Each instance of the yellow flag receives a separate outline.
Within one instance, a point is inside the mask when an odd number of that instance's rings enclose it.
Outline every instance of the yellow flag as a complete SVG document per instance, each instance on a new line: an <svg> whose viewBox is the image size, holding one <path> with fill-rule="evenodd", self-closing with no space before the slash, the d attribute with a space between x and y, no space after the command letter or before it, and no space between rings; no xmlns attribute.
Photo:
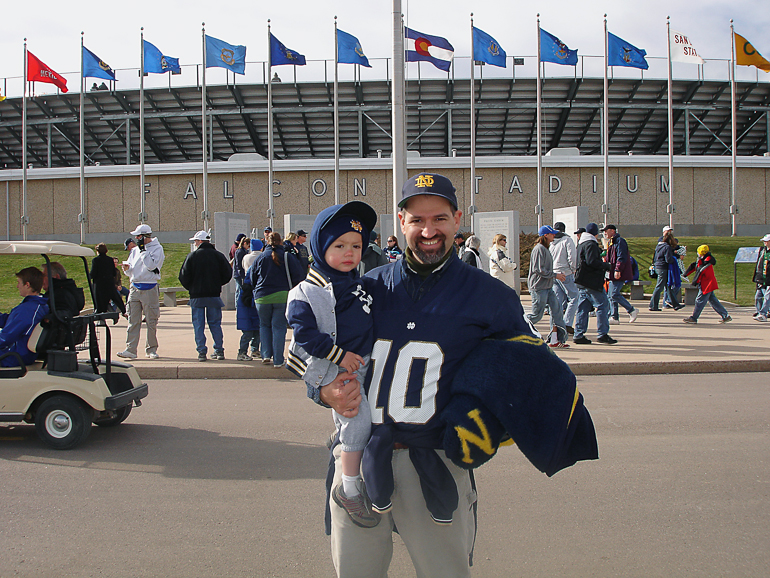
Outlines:
<svg viewBox="0 0 770 578"><path fill-rule="evenodd" d="M766 59L743 37L734 32L735 41L736 59L736 65L753 66L770 73L770 62Z"/></svg>

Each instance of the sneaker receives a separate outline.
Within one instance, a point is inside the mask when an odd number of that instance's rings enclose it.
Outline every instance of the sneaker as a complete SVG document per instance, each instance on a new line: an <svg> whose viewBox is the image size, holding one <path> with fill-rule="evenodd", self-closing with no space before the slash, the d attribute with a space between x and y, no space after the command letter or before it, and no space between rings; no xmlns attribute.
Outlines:
<svg viewBox="0 0 770 578"><path fill-rule="evenodd" d="M252 361L252 357L245 353L238 353L236 359L238 361Z"/></svg>
<svg viewBox="0 0 770 578"><path fill-rule="evenodd" d="M659 308L654 308L650 307L649 310L650 311L659 312L663 310Z"/></svg>
<svg viewBox="0 0 770 578"><path fill-rule="evenodd" d="M665 309L674 308L676 307L671 304L672 303L665 303L664 306Z"/></svg>
<svg viewBox="0 0 770 578"><path fill-rule="evenodd" d="M685 323L692 324L696 324L697 322L698 321L691 316L683 319L684 324Z"/></svg>
<svg viewBox="0 0 770 578"><path fill-rule="evenodd" d="M757 312L752 315L752 318L756 319L760 314L761 313Z"/></svg>
<svg viewBox="0 0 770 578"><path fill-rule="evenodd" d="M380 516L372 511L368 498L362 493L353 498L347 498L344 494L341 483L332 490L332 497L336 504L345 510L352 522L358 526L365 528L371 528L377 526L380 520Z"/></svg>
<svg viewBox="0 0 770 578"><path fill-rule="evenodd" d="M757 321L762 322L767 322L767 316L766 316L762 314L758 314L753 318Z"/></svg>
<svg viewBox="0 0 770 578"><path fill-rule="evenodd" d="M206 353L199 353L197 358L199 362L203 362L207 361L207 358Z"/></svg>
<svg viewBox="0 0 770 578"><path fill-rule="evenodd" d="M270 364L272 362L271 358L267 357L269 358L262 358L262 360L261 360L263 364Z"/></svg>
<svg viewBox="0 0 770 578"><path fill-rule="evenodd" d="M569 348L570 346L569 344L560 342L555 342L548 345L552 348Z"/></svg>
<svg viewBox="0 0 770 578"><path fill-rule="evenodd" d="M684 308L685 308L686 305L684 304L680 304L674 307L675 312L676 311L678 311Z"/></svg>
<svg viewBox="0 0 770 578"><path fill-rule="evenodd" d="M612 338L609 334L607 334L600 336L597 340L599 343L608 344L612 345L617 343L617 340Z"/></svg>
<svg viewBox="0 0 770 578"><path fill-rule="evenodd" d="M613 318L615 317L610 317L608 321L610 325L619 325L620 323L619 319Z"/></svg>
<svg viewBox="0 0 770 578"><path fill-rule="evenodd" d="M210 358L213 360L223 360L225 359L224 352L215 352L211 354Z"/></svg>
<svg viewBox="0 0 770 578"><path fill-rule="evenodd" d="M571 326L567 325L566 328L568 334L570 335L574 335L574 330L573 326Z"/></svg>
<svg viewBox="0 0 770 578"><path fill-rule="evenodd" d="M117 356L123 358L131 359L135 359L137 358L137 354L126 350L117 353Z"/></svg>
<svg viewBox="0 0 770 578"><path fill-rule="evenodd" d="M273 365L274 370L275 369L279 369L285 367L286 363L285 360L282 364L278 365Z"/></svg>
<svg viewBox="0 0 770 578"><path fill-rule="evenodd" d="M151 353L147 353L146 356L148 359L155 360L159 358L159 355L155 352L149 352Z"/></svg>
<svg viewBox="0 0 770 578"><path fill-rule="evenodd" d="M260 359L260 354L258 350L251 349L249 354L252 358L253 359Z"/></svg>
<svg viewBox="0 0 770 578"><path fill-rule="evenodd" d="M596 313L595 310L593 310L589 312L589 317L596 317Z"/></svg>
<svg viewBox="0 0 770 578"><path fill-rule="evenodd" d="M638 316L638 312L639 312L637 308L633 308L629 313L629 323L633 323L637 320Z"/></svg>
<svg viewBox="0 0 770 578"><path fill-rule="evenodd" d="M732 321L732 317L729 315L728 315L724 318L720 319L719 323L723 323L722 324Z"/></svg>
<svg viewBox="0 0 770 578"><path fill-rule="evenodd" d="M583 336L573 339L573 343L578 344L584 344L586 345L591 344L591 340L585 337L586 336Z"/></svg>

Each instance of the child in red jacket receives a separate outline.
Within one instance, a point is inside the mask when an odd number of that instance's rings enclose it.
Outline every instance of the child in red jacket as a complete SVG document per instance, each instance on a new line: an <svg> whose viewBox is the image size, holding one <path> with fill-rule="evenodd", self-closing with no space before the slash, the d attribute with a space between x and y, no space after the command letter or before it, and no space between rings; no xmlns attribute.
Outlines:
<svg viewBox="0 0 770 578"><path fill-rule="evenodd" d="M698 258L697 264L691 264L685 273L688 277L692 272L696 272L692 284L698 286L699 289L694 308L691 316L683 319L685 323L695 324L707 302L711 304L712 307L721 318L720 323L725 323L733 320L713 292L719 287L713 270L716 261L710 252L708 245L702 245L697 248Z"/></svg>

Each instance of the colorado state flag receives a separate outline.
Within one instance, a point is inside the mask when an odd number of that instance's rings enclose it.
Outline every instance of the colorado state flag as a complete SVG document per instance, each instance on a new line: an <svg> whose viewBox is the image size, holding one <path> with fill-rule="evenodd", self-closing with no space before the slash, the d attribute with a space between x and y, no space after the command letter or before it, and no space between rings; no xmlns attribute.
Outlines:
<svg viewBox="0 0 770 578"><path fill-rule="evenodd" d="M438 68L448 72L452 63L454 50L452 46L446 39L421 33L412 29L405 28L405 38L406 62L425 61L429 62Z"/></svg>

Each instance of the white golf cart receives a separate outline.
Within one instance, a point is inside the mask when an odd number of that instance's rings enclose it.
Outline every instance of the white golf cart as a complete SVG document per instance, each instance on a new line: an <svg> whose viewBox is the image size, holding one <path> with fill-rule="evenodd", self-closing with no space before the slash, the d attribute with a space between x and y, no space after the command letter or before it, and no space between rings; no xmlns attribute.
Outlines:
<svg viewBox="0 0 770 578"><path fill-rule="evenodd" d="M54 449L71 449L87 438L92 423L104 427L119 425L128 417L134 405L139 406L148 393L148 386L142 383L136 370L131 365L110 360L111 338L107 320L118 320L118 312L84 314L69 318L56 311L51 267L47 267L50 312L31 333L27 347L38 354L38 361L27 367L16 352L1 354L0 358L15 356L19 367L0 367L0 422L20 422L33 423L40 438ZM94 257L94 252L89 248L71 243L56 241L0 241L0 259L12 255L42 255L46 263L51 263L50 256L77 256L83 260L92 300L95 304L87 257ZM101 357L97 337L97 326L104 330L105 356ZM88 337L87 359L78 359L78 347L85 342Z"/></svg>

